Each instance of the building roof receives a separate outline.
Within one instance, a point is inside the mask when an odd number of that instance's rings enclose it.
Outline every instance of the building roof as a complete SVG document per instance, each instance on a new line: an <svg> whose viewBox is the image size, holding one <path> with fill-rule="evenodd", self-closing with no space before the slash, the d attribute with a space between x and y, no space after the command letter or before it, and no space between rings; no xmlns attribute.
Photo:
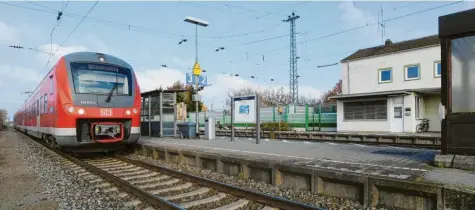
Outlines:
<svg viewBox="0 0 475 210"><path fill-rule="evenodd" d="M141 93L141 97L154 96L156 96L160 94L161 93L176 93L190 91L188 90L169 90L159 89L155 89L157 90L146 91L148 92L143 92Z"/></svg>
<svg viewBox="0 0 475 210"><path fill-rule="evenodd" d="M347 94L337 95L329 97L329 99L347 99L364 98L368 98L378 96L399 95L406 95L410 93L411 92L415 92L425 94L440 94L441 88L421 88L417 89L407 89L401 90L383 91L377 92L363 93Z"/></svg>
<svg viewBox="0 0 475 210"><path fill-rule="evenodd" d="M340 61L341 62L358 59L373 56L401 51L430 46L440 44L440 40L437 35L428 36L416 39L408 40L390 44L382 45L374 47L359 50L347 57Z"/></svg>

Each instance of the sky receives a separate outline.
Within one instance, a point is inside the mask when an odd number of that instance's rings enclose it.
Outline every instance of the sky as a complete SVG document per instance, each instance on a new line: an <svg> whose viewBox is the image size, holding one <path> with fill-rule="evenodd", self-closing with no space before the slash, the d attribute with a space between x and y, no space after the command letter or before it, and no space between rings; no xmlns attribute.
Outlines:
<svg viewBox="0 0 475 210"><path fill-rule="evenodd" d="M185 74L191 72L195 59L195 26L182 21L188 16L208 21L209 27L198 27L198 58L201 68L206 70L209 85L200 93L206 105L217 110L223 107L229 91L245 87L264 89L282 87L288 92L289 80L289 60L290 24L283 21L293 12L301 17L296 21L299 86L299 95L316 98L324 92L332 88L341 76L341 65L339 61L359 49L381 45L386 38L395 42L437 34L439 16L474 8L475 2L423 1L401 2L375 1L370 2L332 1L263 1L259 2L245 1L205 1L169 1L165 2L155 1L138 2L114 1L52 1L48 2L36 1L0 1L0 108L6 108L11 116L19 108L26 98L24 91L32 91L63 54L80 51L90 51L111 54L128 62L133 66L142 92L168 86L179 80L185 81ZM377 22L384 19L384 34ZM21 46L25 49L11 49L10 45ZM338 64L320 69L318 65ZM58 10L63 12L61 19L57 21ZM216 51L221 46L224 50ZM50 57L50 52L57 52ZM188 40L179 44L182 39Z"/></svg>

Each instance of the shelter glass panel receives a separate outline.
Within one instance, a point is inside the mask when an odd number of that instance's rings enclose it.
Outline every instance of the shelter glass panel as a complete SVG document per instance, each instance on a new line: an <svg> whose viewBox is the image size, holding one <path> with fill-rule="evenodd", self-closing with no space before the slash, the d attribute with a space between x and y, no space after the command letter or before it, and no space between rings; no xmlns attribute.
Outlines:
<svg viewBox="0 0 475 210"><path fill-rule="evenodd" d="M471 36L469 37L459 38L451 41L452 50L451 54L452 72L452 113L469 112L475 112L475 92L473 91L475 88L475 68L475 51L473 50L475 47L475 36Z"/></svg>

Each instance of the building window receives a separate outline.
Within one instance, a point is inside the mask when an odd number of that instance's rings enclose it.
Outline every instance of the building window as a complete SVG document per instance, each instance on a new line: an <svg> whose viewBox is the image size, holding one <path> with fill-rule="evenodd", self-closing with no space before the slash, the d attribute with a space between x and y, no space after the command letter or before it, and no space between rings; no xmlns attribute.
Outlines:
<svg viewBox="0 0 475 210"><path fill-rule="evenodd" d="M392 69L390 68L386 68L384 69L379 69L379 83L388 83L392 81Z"/></svg>
<svg viewBox="0 0 475 210"><path fill-rule="evenodd" d="M441 63L440 61L436 61L435 63L434 61L434 76L436 77L440 77L441 75Z"/></svg>
<svg viewBox="0 0 475 210"><path fill-rule="evenodd" d="M377 100L373 101L368 101L348 102L344 102L344 120L364 120L387 119L387 100Z"/></svg>
<svg viewBox="0 0 475 210"><path fill-rule="evenodd" d="M405 80L415 80L420 79L420 68L419 64L415 64L417 65L409 65L405 66Z"/></svg>
<svg viewBox="0 0 475 210"><path fill-rule="evenodd" d="M416 119L420 119L422 115L421 113L422 109L421 109L422 107L422 103L421 105L422 99L423 98L416 96L415 99L415 117Z"/></svg>

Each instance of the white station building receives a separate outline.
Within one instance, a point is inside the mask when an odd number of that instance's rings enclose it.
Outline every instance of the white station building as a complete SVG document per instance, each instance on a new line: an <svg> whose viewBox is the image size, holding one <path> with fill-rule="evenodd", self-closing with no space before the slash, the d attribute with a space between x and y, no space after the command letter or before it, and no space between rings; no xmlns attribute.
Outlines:
<svg viewBox="0 0 475 210"><path fill-rule="evenodd" d="M438 112L438 108L441 100L441 71L440 58L441 54L439 37L435 35L426 37L394 43L389 40L383 45L365 49L361 49L342 60L342 95L330 97L337 100L337 132L351 131L400 132L416 133L416 127L424 117L430 120L429 131L441 132L441 125Z"/></svg>

